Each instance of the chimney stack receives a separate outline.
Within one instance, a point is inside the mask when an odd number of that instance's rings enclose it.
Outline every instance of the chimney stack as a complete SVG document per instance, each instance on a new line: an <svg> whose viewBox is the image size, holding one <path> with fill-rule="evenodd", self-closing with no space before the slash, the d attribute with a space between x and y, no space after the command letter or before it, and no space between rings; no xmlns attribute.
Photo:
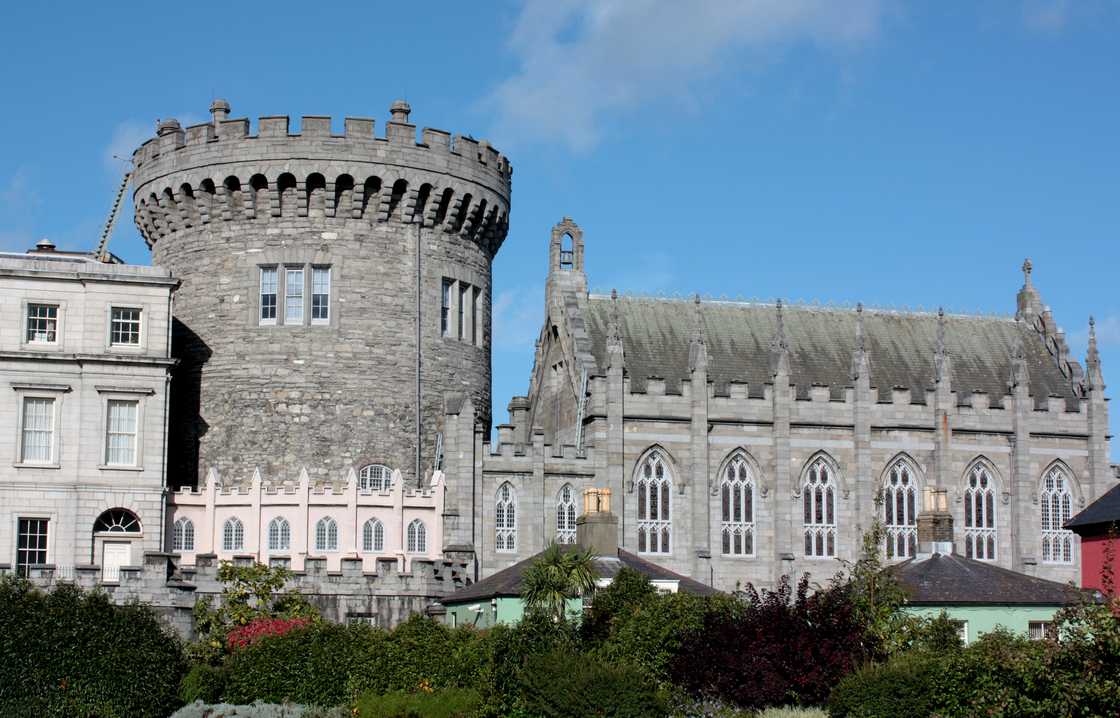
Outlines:
<svg viewBox="0 0 1120 718"><path fill-rule="evenodd" d="M947 490L939 488L926 487L923 492L923 509L917 518L917 540L918 546L917 557L926 558L933 554L950 555L954 553L953 518L949 511Z"/></svg>
<svg viewBox="0 0 1120 718"><path fill-rule="evenodd" d="M584 491L584 511L576 520L576 543L582 549L587 550L600 558L617 558L618 545L617 541L618 519L610 510L610 498L611 492L609 488L591 488Z"/></svg>

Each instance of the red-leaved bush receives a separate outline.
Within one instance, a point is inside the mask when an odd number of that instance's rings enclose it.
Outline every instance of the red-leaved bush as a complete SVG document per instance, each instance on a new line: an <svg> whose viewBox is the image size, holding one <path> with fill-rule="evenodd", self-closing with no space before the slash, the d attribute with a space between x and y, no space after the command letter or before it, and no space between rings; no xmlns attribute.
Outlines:
<svg viewBox="0 0 1120 718"><path fill-rule="evenodd" d="M863 663L874 651L865 638L865 628L855 614L848 586L835 585L810 595L807 577L802 578L794 592L788 577L783 577L776 590L759 592L748 586L747 603L740 612L710 612L705 615L703 628L687 638L670 666L670 678L697 697L715 698L749 709L785 704L820 705L826 701L831 690L842 677Z"/></svg>
<svg viewBox="0 0 1120 718"><path fill-rule="evenodd" d="M246 624L232 629L227 636L227 645L230 651L251 645L268 636L278 636L308 625L311 621L306 618L296 618L286 619L280 618L258 617Z"/></svg>

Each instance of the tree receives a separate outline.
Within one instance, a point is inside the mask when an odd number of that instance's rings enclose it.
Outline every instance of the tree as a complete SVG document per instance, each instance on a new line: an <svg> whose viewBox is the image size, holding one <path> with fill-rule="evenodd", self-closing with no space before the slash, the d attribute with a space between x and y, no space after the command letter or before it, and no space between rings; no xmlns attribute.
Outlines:
<svg viewBox="0 0 1120 718"><path fill-rule="evenodd" d="M589 550L575 549L567 550L555 543L551 543L539 559L531 565L524 575L522 585L522 597L528 611L545 613L557 623L566 619L568 601L588 593L595 587L594 556Z"/></svg>
<svg viewBox="0 0 1120 718"><path fill-rule="evenodd" d="M613 625L623 620L645 602L657 597L657 591L644 575L628 567L623 567L614 578L609 586L595 591L590 611L585 615L581 627L583 636L587 641L595 643L605 641L610 634Z"/></svg>

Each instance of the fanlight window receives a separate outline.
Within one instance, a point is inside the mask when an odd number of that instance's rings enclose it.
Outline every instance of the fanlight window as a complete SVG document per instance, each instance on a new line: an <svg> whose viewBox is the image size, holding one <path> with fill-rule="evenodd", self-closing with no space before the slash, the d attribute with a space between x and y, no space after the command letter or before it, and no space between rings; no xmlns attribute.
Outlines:
<svg viewBox="0 0 1120 718"><path fill-rule="evenodd" d="M284 518L278 517L271 520L268 527L268 547L270 551L286 551L290 549L290 523Z"/></svg>
<svg viewBox="0 0 1120 718"><path fill-rule="evenodd" d="M556 510L557 528L556 542L562 544L574 544L576 540L576 516L575 493L571 485L566 485L559 491Z"/></svg>
<svg viewBox="0 0 1120 718"><path fill-rule="evenodd" d="M173 525L173 550L177 552L182 551L194 551L194 526L191 520L184 518L180 518L175 521Z"/></svg>
<svg viewBox="0 0 1120 718"><path fill-rule="evenodd" d="M141 524L137 516L129 510L121 508L113 508L102 513L95 522L94 531L99 532L138 534L142 532Z"/></svg>
<svg viewBox="0 0 1120 718"><path fill-rule="evenodd" d="M384 551L384 527L381 521L377 519L370 519L363 525L363 552L379 553Z"/></svg>
<svg viewBox="0 0 1120 718"><path fill-rule="evenodd" d="M916 554L917 540L916 520L918 505L918 495L914 473L909 464L900 459L890 470L883 489L883 504L886 559L911 558Z"/></svg>
<svg viewBox="0 0 1120 718"><path fill-rule="evenodd" d="M325 552L333 552L338 550L338 526L334 519L330 517L323 517L316 523L316 536L315 543L316 551Z"/></svg>
<svg viewBox="0 0 1120 718"><path fill-rule="evenodd" d="M499 487L495 508L495 520L496 550L500 552L515 552L517 531L516 524L516 496L512 487L508 482Z"/></svg>
<svg viewBox="0 0 1120 718"><path fill-rule="evenodd" d="M408 525L406 534L407 542L407 552L412 553L427 553L426 528L423 522L419 519L415 519Z"/></svg>
<svg viewBox="0 0 1120 718"><path fill-rule="evenodd" d="M822 458L815 461L808 470L803 488L804 553L808 557L834 557L836 553L836 538L837 534L835 510L836 494L836 480L829 464Z"/></svg>
<svg viewBox="0 0 1120 718"><path fill-rule="evenodd" d="M1057 467L1046 473L1040 498L1041 510L1042 546L1042 561L1050 563L1073 563L1073 533L1062 528L1071 517L1072 497L1068 480L1063 470Z"/></svg>
<svg viewBox="0 0 1120 718"><path fill-rule="evenodd" d="M751 469L742 456L737 456L729 463L721 480L721 517L722 551L723 555L742 556L754 556L754 479Z"/></svg>
<svg viewBox="0 0 1120 718"><path fill-rule="evenodd" d="M371 491L378 492L388 490L391 485L391 469L383 465L372 464L362 467L359 473L359 489L363 491Z"/></svg>
<svg viewBox="0 0 1120 718"><path fill-rule="evenodd" d="M659 452L653 450L640 466L637 479L638 507L638 551L642 553L671 554L671 498L672 478L663 458Z"/></svg>
<svg viewBox="0 0 1120 718"><path fill-rule="evenodd" d="M243 549L244 529L242 522L238 518L234 517L226 520L223 526L223 551L237 551Z"/></svg>
<svg viewBox="0 0 1120 718"><path fill-rule="evenodd" d="M996 518L994 481L986 468L981 464L976 464L969 472L964 498L965 522L965 554L967 558L992 561L996 559Z"/></svg>

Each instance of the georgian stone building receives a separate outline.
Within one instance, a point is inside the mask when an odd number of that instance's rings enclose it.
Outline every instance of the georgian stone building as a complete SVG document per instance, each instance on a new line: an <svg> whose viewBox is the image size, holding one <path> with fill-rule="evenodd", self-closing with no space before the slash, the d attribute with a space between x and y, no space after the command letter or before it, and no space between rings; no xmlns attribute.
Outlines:
<svg viewBox="0 0 1120 718"><path fill-rule="evenodd" d="M46 239L26 254L0 253L0 389L5 395L0 405L0 553L0 572L10 566L25 576L33 565L51 564L58 576L73 578L76 567L86 566L106 580L116 581L120 567L138 565L144 552L163 550L165 509L165 456L169 370L172 365L169 342L172 295L179 282L156 267L128 265L109 255L57 251Z"/></svg>
<svg viewBox="0 0 1120 718"><path fill-rule="evenodd" d="M1078 579L1079 539L1063 528L1064 521L1115 483L1108 456L1107 409L1093 326L1084 367L1070 356L1065 339L1031 280L1031 265L1026 262L1014 318L715 301L658 299L588 294L580 227L566 219L552 230L545 311L528 392L509 403L510 419L492 445L478 427L481 412L468 397L451 396L446 407L447 480L474 487L472 502L464 491L449 497L448 512L471 520L448 525L448 544L473 546L484 577L533 555L551 540L572 540L577 497L587 487L610 487L620 519L619 546L724 590L746 581L770 585L779 575L808 571L822 580L858 555L862 535L878 516L886 526L885 556L892 561L912 556L916 547L916 520L926 488L947 490L954 520L956 553L1059 582Z"/></svg>

